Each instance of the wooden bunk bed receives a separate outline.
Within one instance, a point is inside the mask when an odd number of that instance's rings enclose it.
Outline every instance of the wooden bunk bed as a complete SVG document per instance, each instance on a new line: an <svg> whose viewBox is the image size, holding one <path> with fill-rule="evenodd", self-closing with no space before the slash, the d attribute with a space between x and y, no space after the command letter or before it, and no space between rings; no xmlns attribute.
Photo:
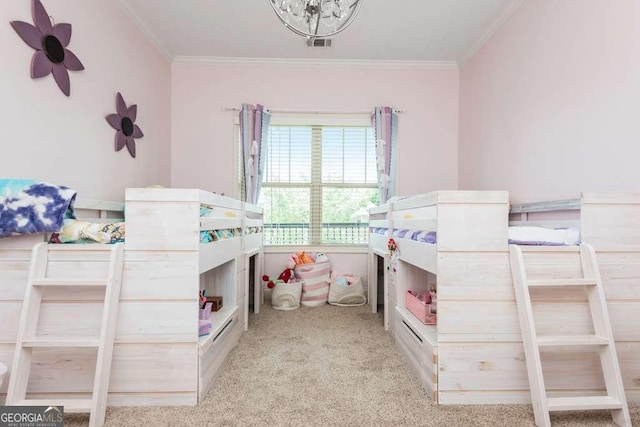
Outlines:
<svg viewBox="0 0 640 427"><path fill-rule="evenodd" d="M254 258L262 253L260 233L245 234L245 227L262 221L259 208L225 197L195 189L144 189L126 189L126 203L110 205L107 210L118 207L120 219L124 210L126 221L124 268L108 400L108 405L194 405L204 398L246 326L248 276L245 271L249 259L253 258L255 274L260 274L261 265ZM26 280L32 245L45 239L41 234L0 239L0 317L5 321L0 324L0 361L10 366ZM29 388L38 398L40 393L54 393L55 397L82 396L90 391L93 354L73 349L73 363L51 351L44 351L33 365ZM72 303L72 295L54 297L44 305L39 326L41 334L62 327L79 334L87 334L98 329L99 298L94 302ZM104 275L108 260L100 258L89 248L94 245L68 244L49 265L50 277L68 277L72 271L84 278ZM211 314L212 328L210 335L199 337L199 292L205 288L209 296L222 296L222 309ZM201 232L212 231L210 243L201 243ZM101 221L117 221L114 214L100 213ZM105 206L93 201L88 208L103 210ZM48 320L61 313L65 324ZM5 397L7 380L0 390L0 401ZM79 200L75 208L88 207ZM83 295L84 300L91 299L91 295Z"/></svg>
<svg viewBox="0 0 640 427"><path fill-rule="evenodd" d="M527 225L550 228L565 227L579 227L581 241L590 244L595 250L606 299L627 400L631 402L640 402L640 387L637 380L640 376L640 335L636 327L639 319L640 299L640 227L635 223L640 214L640 193L607 192L603 193L583 193L579 199L519 204L511 206L511 226ZM585 349L576 361L575 352L541 354L546 371L552 372L545 379L550 395L601 394L605 389L599 357L594 351ZM586 297L576 297L575 292L557 290L552 293L541 290L531 291L535 311L546 321L537 324L538 334L554 334L564 333L577 334L593 332L593 325L588 314L588 303ZM529 279L561 279L583 277L578 246L521 246ZM527 378L512 378L508 386L512 389L522 391L526 397L529 392ZM516 311L508 316L518 318ZM514 335L519 330L515 322Z"/></svg>
<svg viewBox="0 0 640 427"><path fill-rule="evenodd" d="M435 401L442 404L530 403L530 394L508 254L508 204L505 192L437 192L389 203L372 211L372 228L387 228L386 234L371 233L370 248L372 257L385 257L384 262L389 265L387 243L394 229L436 231L437 243L431 245L394 237L400 252L394 273L393 268L383 270L386 276L383 280L370 279L370 283L385 283L389 329L394 335L398 347ZM575 226L580 228L582 240L595 248L604 285L624 383L628 400L637 402L639 398L637 379L640 375L640 334L636 330L640 299L640 228L633 223L640 215L640 193L584 193L580 199L558 202L527 203L511 206L511 226L562 227ZM547 388L557 395L593 394L604 389L598 357L585 351L579 359L571 352L543 354L545 373L550 373ZM580 333L589 329L586 300L576 299L574 295L559 293L552 299L543 294L533 296L539 303L539 333ZM582 277L578 246L522 246L530 279L554 279ZM426 290L434 285L438 289L438 325L424 325L403 306L406 290Z"/></svg>
<svg viewBox="0 0 640 427"><path fill-rule="evenodd" d="M33 245L48 241L49 236L45 233L0 238L0 335L0 361L10 368L13 358L19 320L26 288ZM95 354L79 349L71 351L71 357L78 361L74 366L67 360L54 357L52 350L43 350L35 354L28 389L33 393L31 397L37 397L45 391L54 391L56 397L60 396L68 390L86 391L87 396L91 392L92 380L91 375L95 365ZM72 335L89 334L98 330L95 325L101 312L100 308L92 310L104 300L103 295L84 292L82 297L89 301L84 308L72 301L78 297L67 290L54 293L45 294L39 326L40 333L54 335L57 328L65 327ZM108 245L55 245L60 251L51 254L48 272L49 277L69 277L70 272L86 278L105 277L109 260L109 251L90 250L92 247ZM123 220L124 210L124 203L112 202L84 199L79 199L73 204L78 219L95 223L119 222ZM69 313L70 320L77 319L78 315L85 316L92 321L93 325L72 322L62 325L51 320L61 313ZM4 402L9 382L7 378L0 388L0 402ZM81 375L66 375L71 371Z"/></svg>
<svg viewBox="0 0 640 427"><path fill-rule="evenodd" d="M159 260L170 272L165 279L167 288L153 297L165 305L164 316L155 320L170 319L172 325L152 334L153 339L170 346L175 354L183 354L175 369L184 371L181 380L187 389L188 403L194 404L204 399L246 326L248 304L246 291L248 285L246 268L249 257L261 252L261 233L245 234L244 225L256 226L261 221L258 208L233 199L195 189L126 189L126 204L127 232L125 260L130 256L145 262L149 258ZM212 314L213 327L209 335L198 337L198 318L199 292L206 289L208 296L222 296L222 309ZM213 242L201 243L201 232L212 232ZM154 287L146 278L139 278L137 286ZM126 275L123 281L123 290L129 286ZM176 351L176 346L182 346L182 351ZM125 262L125 274L128 266Z"/></svg>
<svg viewBox="0 0 640 427"><path fill-rule="evenodd" d="M496 276L509 277L507 247L508 196L506 192L481 192L439 191L392 202L385 207L375 208L373 214L387 217L371 224L374 231L386 230L382 237L375 232L370 235L371 253L375 258L389 253L387 246L389 238L393 238L398 248L398 260L392 264L388 258L384 262L390 268L382 270L388 275L383 281L387 286L385 293L385 322L396 340L396 344L434 401L442 403L453 403L456 398L464 397L465 391L459 389L448 370L443 369L443 353L450 362L471 343L490 341L494 338L491 331L478 326L477 316L471 315L492 285ZM405 307L405 297L407 290L426 291L433 287L438 289L438 325L424 325ZM413 230L435 233L436 243L426 243L400 237L402 230L412 230L404 235L413 235ZM369 282L379 282L374 276Z"/></svg>

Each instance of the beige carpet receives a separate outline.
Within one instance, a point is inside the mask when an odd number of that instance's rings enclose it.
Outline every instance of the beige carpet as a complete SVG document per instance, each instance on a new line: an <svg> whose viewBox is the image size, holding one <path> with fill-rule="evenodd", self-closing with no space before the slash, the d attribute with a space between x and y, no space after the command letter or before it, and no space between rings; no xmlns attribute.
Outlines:
<svg viewBox="0 0 640 427"><path fill-rule="evenodd" d="M245 333L216 384L203 403L195 407L176 407L108 408L106 426L373 426L534 426L533 415L530 405L456 406L436 406L428 397L417 380L403 362L390 335L383 330L381 315L371 314L367 307L327 307L305 308L288 312L277 311L267 306L260 315L250 315L250 330ZM612 426L610 414L606 412L552 414L553 426ZM88 416L74 415L68 417L67 426L87 425ZM633 424L640 425L640 407L632 407Z"/></svg>

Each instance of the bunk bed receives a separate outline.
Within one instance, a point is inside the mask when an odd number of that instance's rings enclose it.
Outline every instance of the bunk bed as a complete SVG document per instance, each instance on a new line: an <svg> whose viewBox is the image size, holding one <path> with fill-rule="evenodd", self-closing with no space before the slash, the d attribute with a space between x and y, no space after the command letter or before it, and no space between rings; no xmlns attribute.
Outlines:
<svg viewBox="0 0 640 427"><path fill-rule="evenodd" d="M640 228L635 223L640 215L640 193L626 192L582 193L581 198L557 201L515 204L511 206L510 226L529 226L553 229L572 227L579 230L580 240L591 245L595 250L606 299L627 399L631 402L640 402L640 387L637 380L640 376L640 335L636 327L639 319L640 297ZM546 371L556 372L562 375L549 375L545 382L551 394L575 394L578 390L592 394L605 390L598 356L592 351L584 350L577 362L574 352L563 354L541 354ZM588 314L588 303L585 297L576 297L575 292L557 290L552 294L539 289L532 289L531 294L535 310L548 321L537 324L539 334L569 333L574 334L593 332L593 325ZM524 257L524 262L530 279L560 279L583 277L578 247L574 245L551 246L519 245ZM509 388L528 393L528 381L512 379Z"/></svg>
<svg viewBox="0 0 640 427"><path fill-rule="evenodd" d="M383 207L374 208L372 216L376 222L371 223L370 250L375 264L381 262L379 257L385 255L385 278L371 277L370 283L385 283L385 324L395 338L398 347L434 401L444 403L449 399L443 386L449 374L441 369L442 350L451 351L452 347L464 347L464 342L489 339L476 325L478 319L472 313L476 305L475 300L489 290L497 276L509 277L507 247L508 196L506 192L440 191L393 201ZM438 325L425 325L406 309L406 291L429 291L432 287L438 290ZM396 260L389 256L388 242L392 237L397 245ZM453 395L463 393L453 389Z"/></svg>
<svg viewBox="0 0 640 427"><path fill-rule="evenodd" d="M0 320L0 361L10 368L12 364L21 310L26 289L33 246L49 240L50 233L38 233L0 238ZM52 390L59 394L69 390L90 391L93 384L88 372L93 372L93 368L87 365L91 359L95 366L95 355L79 349L72 356L80 362L71 369L76 372L87 371L87 375L68 376L71 363L67 360L58 360L53 357L51 349L36 352L30 378L29 390L38 393ZM97 278L106 275L110 252L90 249L109 245L56 245L61 250L52 255L48 273L50 277L63 277L71 271L85 278ZM99 317L73 303L74 295L68 290L45 294L39 326L41 334L52 333L59 327L68 328L72 334L80 335L95 332L96 328L79 322L61 325L50 320L60 313L67 312L73 320L80 312L95 322ZM123 221L124 203L84 199L76 199L74 205L77 220L90 222L95 224L119 222ZM86 294L87 299L96 301L87 303L89 307L97 305L103 300L103 296ZM8 378L0 387L0 402L4 402L9 382Z"/></svg>
<svg viewBox="0 0 640 427"><path fill-rule="evenodd" d="M194 405L203 399L217 377L246 326L248 275L244 274L248 259L253 259L255 274L259 276L261 267L255 256L262 253L259 208L226 197L195 189L130 188L126 190L126 202L105 205L97 201L76 201L75 210L89 209L94 220L108 222L126 219L124 268L109 390L108 404L113 406ZM0 238L0 319L0 361L10 366L33 244L46 240L43 235ZM35 393L53 393L58 397L71 395L81 397L91 389L94 355L82 349L73 350L72 357L62 357L49 350L42 352L32 369L29 387ZM72 333L89 334L99 329L100 296L91 303L91 295L83 295L83 304L71 302L75 295L52 296L43 306L39 327L41 335L63 326ZM68 277L72 271L84 279L104 275L109 261L90 248L109 245L65 244L49 265L49 277ZM222 308L211 313L211 328L208 334L200 336L199 309L201 305L200 295L205 289L209 296L222 297ZM0 390L0 401L5 397L7 380ZM52 320L62 316L64 323ZM250 234L248 226L254 227Z"/></svg>
<svg viewBox="0 0 640 427"><path fill-rule="evenodd" d="M510 223L507 196L505 192L437 192L395 201L372 211L370 256L374 263L384 262L388 269L370 268L370 274L383 270L385 278L371 276L370 283L384 284L388 327L399 349L433 399L440 404L530 403L530 393L509 262L508 243L509 227L579 228L581 240L595 247L604 285L628 401L640 401L636 379L640 377L640 335L636 328L640 298L640 228L633 223L640 214L640 193L584 193L579 200L529 203L511 206ZM589 394L604 389L597 356L586 352L578 359L570 352L550 353L544 356L545 372L551 373L547 386L553 393L574 395L578 389ZM582 274L577 245L542 245L549 242L527 241L522 247L530 279L578 278ZM540 317L539 333L580 333L589 329L586 302L561 291L551 299L545 294L531 296L539 302ZM426 325L405 309L406 290L423 291L433 287L437 289L437 325ZM412 241L403 237L415 235L402 230L419 230L422 237L433 231L435 244ZM393 238L398 246L397 261L391 260L387 246L389 238Z"/></svg>
<svg viewBox="0 0 640 427"><path fill-rule="evenodd" d="M258 208L233 199L196 189L126 189L127 237L125 259L134 258L139 264L154 260L162 264L155 268L169 272L161 275L166 282L166 288L159 292L153 291L151 305L160 306L157 317L149 318L150 322L170 322L149 335L145 330L138 338L157 341L149 351L154 352L158 344L166 346L181 359L174 368L182 373L181 383L189 382L181 392L191 405L204 399L246 326L248 303L245 293L248 285L246 268L248 255L262 252L260 233L245 234L245 225L257 226L261 218L249 218L260 214ZM211 314L212 327L210 333L199 337L198 308L200 304L199 293L206 290L208 296L222 297L222 309ZM149 288L154 286L147 277L141 277L136 280L136 286ZM158 390L166 393L175 386L168 383ZM131 285L126 275L123 281L123 290Z"/></svg>

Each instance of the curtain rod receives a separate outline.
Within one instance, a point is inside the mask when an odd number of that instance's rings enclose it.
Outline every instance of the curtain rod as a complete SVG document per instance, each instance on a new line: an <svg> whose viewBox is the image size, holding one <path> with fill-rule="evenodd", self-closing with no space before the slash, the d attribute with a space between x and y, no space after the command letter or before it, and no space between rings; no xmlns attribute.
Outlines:
<svg viewBox="0 0 640 427"><path fill-rule="evenodd" d="M371 114L374 112L370 110L366 111L349 111L313 110L296 110L288 109L268 108L268 112L269 111L273 113L289 113L312 114ZM222 111L232 111L237 112L241 110L240 108L236 107L222 107ZM394 109L392 110L397 113L402 113L404 110Z"/></svg>

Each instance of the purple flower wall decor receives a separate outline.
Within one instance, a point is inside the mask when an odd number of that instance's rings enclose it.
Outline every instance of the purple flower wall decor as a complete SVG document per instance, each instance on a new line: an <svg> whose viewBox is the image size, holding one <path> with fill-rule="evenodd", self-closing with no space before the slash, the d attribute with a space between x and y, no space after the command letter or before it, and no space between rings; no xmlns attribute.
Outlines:
<svg viewBox="0 0 640 427"><path fill-rule="evenodd" d="M32 15L35 26L23 21L12 21L11 25L24 42L37 51L32 56L31 75L33 79L44 77L52 73L58 86L66 96L70 96L70 84L68 70L77 71L83 70L84 67L78 58L67 47L70 43L72 28L71 24L63 23L53 25L42 3L38 0L32 0Z"/></svg>
<svg viewBox="0 0 640 427"><path fill-rule="evenodd" d="M145 136L138 125L134 124L137 114L137 105L135 104L127 108L126 104L121 94L118 91L116 98L116 108L117 114L111 114L106 117L107 122L117 131L115 137L115 150L120 151L125 145L132 157L136 157L135 139Z"/></svg>

